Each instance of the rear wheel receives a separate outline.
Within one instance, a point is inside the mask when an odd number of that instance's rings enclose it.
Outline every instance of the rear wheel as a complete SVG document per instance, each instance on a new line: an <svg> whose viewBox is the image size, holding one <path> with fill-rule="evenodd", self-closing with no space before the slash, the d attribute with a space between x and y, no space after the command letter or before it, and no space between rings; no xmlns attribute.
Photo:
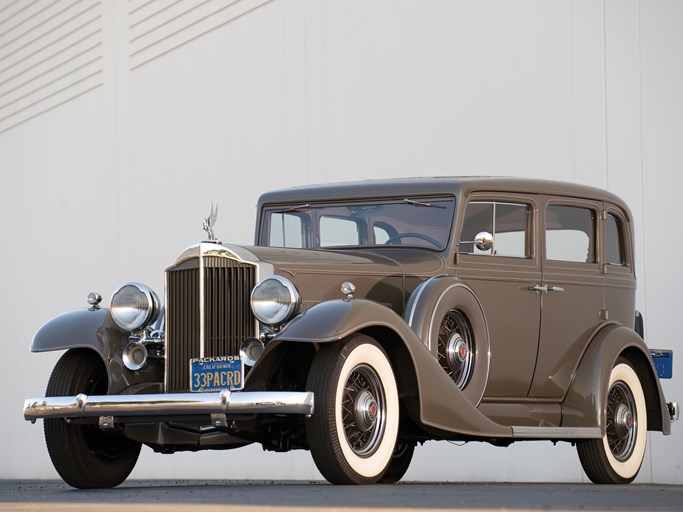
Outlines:
<svg viewBox="0 0 683 512"><path fill-rule="evenodd" d="M647 435L647 415L645 399L640 380L632 366L624 359L620 359L612 370L610 377L609 388L604 404L605 408L605 435L600 439L583 440L577 444L577 449L582 466L587 475L595 484L622 484L631 482L637 475L642 464L646 446Z"/></svg>
<svg viewBox="0 0 683 512"><path fill-rule="evenodd" d="M336 484L368 484L378 482L389 466L396 446L399 420L399 408L397 387L391 365L384 351L373 339L361 334L356 334L339 343L323 348L314 359L308 379L307 388L315 393L315 413L306 420L306 433L313 458L322 475L329 481Z"/></svg>
<svg viewBox="0 0 683 512"><path fill-rule="evenodd" d="M141 444L114 433L106 433L100 430L98 425L73 425L60 418L45 418L44 423L45 438L50 457L56 470L66 483L77 488L98 488L115 487L126 479L134 467L141 449ZM54 368L47 387L46 396L74 396L80 393L91 395L104 395L107 391L107 375L98 355L88 350L70 350L63 355Z"/></svg>

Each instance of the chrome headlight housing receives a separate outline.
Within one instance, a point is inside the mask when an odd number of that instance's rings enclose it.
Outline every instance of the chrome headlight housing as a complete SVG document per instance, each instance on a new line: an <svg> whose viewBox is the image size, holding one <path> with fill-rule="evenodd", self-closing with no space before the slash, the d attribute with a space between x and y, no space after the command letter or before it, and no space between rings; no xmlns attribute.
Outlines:
<svg viewBox="0 0 683 512"><path fill-rule="evenodd" d="M256 284L251 294L251 309L257 319L261 322L268 325L278 325L292 318L299 310L301 303L301 299L298 291L294 285L287 279L278 275L273 275L263 279Z"/></svg>
<svg viewBox="0 0 683 512"><path fill-rule="evenodd" d="M135 282L127 282L120 286L113 294L110 305L110 310L113 321L122 329L129 331L137 331L146 327L155 320L159 313L160 309L159 300L155 293L147 286L143 284Z"/></svg>

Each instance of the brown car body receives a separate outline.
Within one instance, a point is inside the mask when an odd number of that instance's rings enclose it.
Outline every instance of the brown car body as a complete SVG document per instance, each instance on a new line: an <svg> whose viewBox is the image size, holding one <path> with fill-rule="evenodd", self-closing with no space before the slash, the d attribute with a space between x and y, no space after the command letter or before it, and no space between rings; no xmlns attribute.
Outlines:
<svg viewBox="0 0 683 512"><path fill-rule="evenodd" d="M122 329L97 299L89 310L69 313L48 323L35 335L32 351L65 350L93 364L106 382L92 397L69 381L62 386L70 395L40 398L25 401L25 419L46 418L46 429L82 429L119 438L163 452L237 447L255 441L272 450L309 449L325 478L336 483L396 482L407 469L415 444L431 439L476 440L502 445L529 439L577 442L583 467L595 482L631 482L641 465L645 429L668 433L679 407L664 400L656 368L636 322L632 215L621 198L600 189L568 183L512 178L415 178L300 187L265 194L259 199L255 246L233 246L210 240L187 249L166 272L166 304L158 320L151 304L149 323L133 332ZM246 345L263 351L245 373L243 387L228 393L190 393L190 359L237 355ZM292 298L286 318L271 325L257 319L248 304L255 283L270 279L268 291L286 287ZM64 470L66 456L50 448L52 459L64 480L77 487L118 485L132 469L131 464L95 480ZM365 382L346 403L334 379L355 352L362 360L347 377ZM268 313L278 299L251 297ZM204 224L211 238L215 217ZM387 454L384 437L394 452ZM617 462L608 463L610 449ZM394 382L397 408L392 405Z"/></svg>

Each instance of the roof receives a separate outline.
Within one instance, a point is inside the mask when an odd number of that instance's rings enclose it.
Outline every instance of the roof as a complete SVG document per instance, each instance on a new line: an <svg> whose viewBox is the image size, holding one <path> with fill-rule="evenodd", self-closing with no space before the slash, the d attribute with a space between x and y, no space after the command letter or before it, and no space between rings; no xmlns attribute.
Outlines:
<svg viewBox="0 0 683 512"><path fill-rule="evenodd" d="M554 195L608 201L621 206L628 211L626 204L616 195L600 188L568 182L523 178L507 177L479 176L455 177L426 177L367 180L326 184L301 186L264 193L259 199L259 207L265 204L302 203L313 201L322 201L356 199L379 197L409 197L421 195L465 195L475 191L496 191Z"/></svg>

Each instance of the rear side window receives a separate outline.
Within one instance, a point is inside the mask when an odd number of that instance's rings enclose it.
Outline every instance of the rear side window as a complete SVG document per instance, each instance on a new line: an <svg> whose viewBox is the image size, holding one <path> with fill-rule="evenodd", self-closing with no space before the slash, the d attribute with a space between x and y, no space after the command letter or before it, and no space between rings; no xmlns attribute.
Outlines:
<svg viewBox="0 0 683 512"><path fill-rule="evenodd" d="M593 209L583 207L559 205L551 205L547 208L546 217L546 258L549 260L588 263L596 263L595 225L596 221L596 215Z"/></svg>
<svg viewBox="0 0 683 512"><path fill-rule="evenodd" d="M530 206L525 204L489 201L475 201L468 204L459 246L459 252L467 254L522 258L528 258L530 254ZM490 233L493 239L493 243L490 249L481 249L474 239L482 232Z"/></svg>
<svg viewBox="0 0 683 512"><path fill-rule="evenodd" d="M605 242L606 248L605 263L610 265L623 266L627 264L625 255L623 227L621 222L615 215L608 213L606 221L606 238Z"/></svg>

